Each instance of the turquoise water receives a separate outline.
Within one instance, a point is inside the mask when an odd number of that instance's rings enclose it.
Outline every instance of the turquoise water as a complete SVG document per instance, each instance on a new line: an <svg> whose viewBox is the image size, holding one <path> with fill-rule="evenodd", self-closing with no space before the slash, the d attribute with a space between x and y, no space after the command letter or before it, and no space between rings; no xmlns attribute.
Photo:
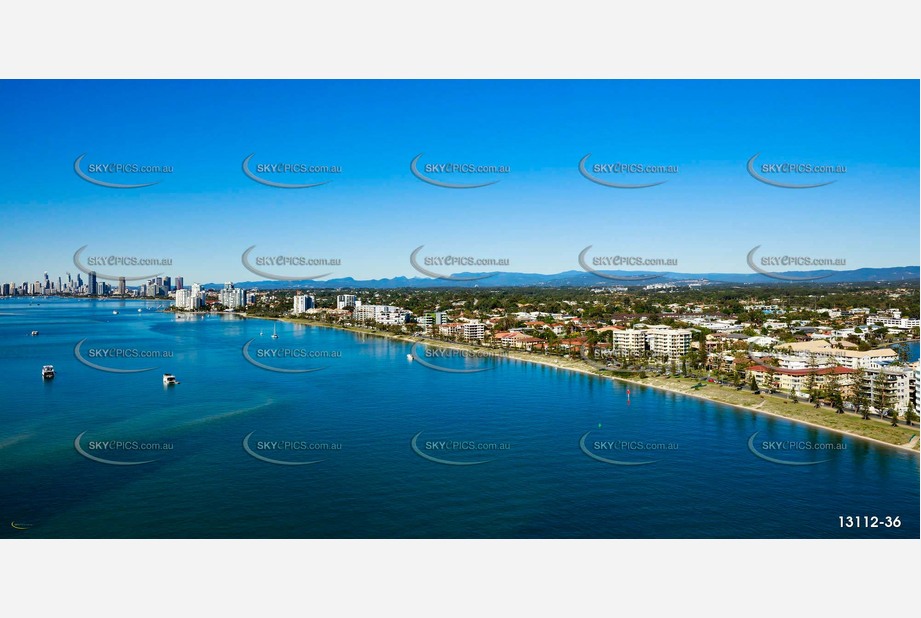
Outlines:
<svg viewBox="0 0 921 618"><path fill-rule="evenodd" d="M272 322L213 316L175 317L143 302L42 299L40 305L19 299L0 301L0 369L6 380L0 414L0 537L190 537L419 537L764 538L787 537L918 538L919 462L915 455L709 402L516 361L433 358L429 362L449 368L487 369L476 373L444 373L407 359L410 345L328 329L278 323L279 339L271 339ZM106 348L169 352L170 358L92 358L95 364L118 369L154 369L130 374L107 373L80 363L73 347L83 339L81 356ZM754 455L747 443L756 431L755 443L787 441L834 446L834 451L759 450L780 461L816 465L780 465ZM839 516L899 517L899 528L841 528ZM171 445L160 451L98 450L91 444L112 441ZM443 451L426 444L445 440L499 445L499 450ZM240 350L251 338L250 358L283 369L321 369L300 375L274 372L249 364ZM329 450L263 449L259 442L285 442L340 446ZM594 448L596 442L628 441L660 446L660 450ZM250 456L242 444L251 432L250 449L267 458L295 462L323 460L310 465L275 465ZM114 462L154 461L134 466L107 465L81 456L73 443L80 434L83 452ZM272 358L259 351L306 350L324 358ZM611 465L587 455L579 446L587 431L586 448L596 456L637 465ZM58 377L44 382L39 369L53 363ZM174 373L182 384L164 388L163 372ZM447 465L422 456L458 463L486 462L474 465Z"/></svg>

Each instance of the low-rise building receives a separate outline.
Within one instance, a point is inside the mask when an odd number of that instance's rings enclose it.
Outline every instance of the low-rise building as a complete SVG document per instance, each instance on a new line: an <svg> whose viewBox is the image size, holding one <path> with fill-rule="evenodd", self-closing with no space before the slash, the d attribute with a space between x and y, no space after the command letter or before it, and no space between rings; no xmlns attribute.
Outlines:
<svg viewBox="0 0 921 618"><path fill-rule="evenodd" d="M832 376L837 377L843 396L848 394L853 385L853 377L855 370L838 366L820 368L792 369L777 367L770 367L763 365L757 364L746 368L746 381L754 377L759 387L767 389L771 388L785 392L795 391L799 394L805 394L810 380L810 374L814 374L814 388L823 389L828 383L828 379ZM773 384L769 383L773 374Z"/></svg>

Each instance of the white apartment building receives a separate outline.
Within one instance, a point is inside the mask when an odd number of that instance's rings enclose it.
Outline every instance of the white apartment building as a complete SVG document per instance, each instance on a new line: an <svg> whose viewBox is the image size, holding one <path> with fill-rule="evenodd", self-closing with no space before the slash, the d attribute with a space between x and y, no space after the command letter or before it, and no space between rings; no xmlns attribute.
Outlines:
<svg viewBox="0 0 921 618"><path fill-rule="evenodd" d="M916 381L917 375L917 368L912 366L886 367L877 366L864 369L864 375L861 387L867 397L868 405L875 409L874 405L880 385L879 375L883 375L882 385L884 389L887 408L896 411L900 416L908 409L909 403L916 398L917 385Z"/></svg>
<svg viewBox="0 0 921 618"><path fill-rule="evenodd" d="M307 310L315 307L315 296L303 294L295 294L293 301L293 312L296 314L305 313Z"/></svg>
<svg viewBox="0 0 921 618"><path fill-rule="evenodd" d="M646 331L639 329L627 329L625 330L612 330L612 351L614 356L621 357L633 356L635 357L642 356L646 350Z"/></svg>
<svg viewBox="0 0 921 618"><path fill-rule="evenodd" d="M193 310L199 309L205 305L205 293L200 283L193 283L191 287L191 293L189 301L188 309Z"/></svg>
<svg viewBox="0 0 921 618"><path fill-rule="evenodd" d="M236 309L244 306L245 304L244 290L241 288L234 288L232 282L226 282L223 289L218 292L218 302L226 308L229 309Z"/></svg>
<svg viewBox="0 0 921 618"><path fill-rule="evenodd" d="M646 330L647 340L647 345L653 356L678 360L677 359L685 355L689 352L692 335L691 330L653 327Z"/></svg>
<svg viewBox="0 0 921 618"><path fill-rule="evenodd" d="M899 317L895 317L887 315L871 315L866 318L866 324L869 326L881 326L889 328L895 328L908 330L915 327L921 327L921 319L915 319Z"/></svg>
<svg viewBox="0 0 921 618"><path fill-rule="evenodd" d="M462 324L462 335L465 341L476 340L483 340L485 337L485 324L478 322L471 322Z"/></svg>
<svg viewBox="0 0 921 618"><path fill-rule="evenodd" d="M677 359L689 352L692 335L691 330L677 329L666 326L654 325L647 328L641 329L612 330L612 354L617 357L636 356L642 356L648 351L650 355L661 358Z"/></svg>
<svg viewBox="0 0 921 618"><path fill-rule="evenodd" d="M359 303L358 303L355 295L346 294L342 295L338 295L337 300L336 309L343 309L347 307L357 307Z"/></svg>
<svg viewBox="0 0 921 618"><path fill-rule="evenodd" d="M385 325L401 325L406 323L411 313L407 310L395 306L383 305L364 305L360 304L355 307L353 316L356 321L373 321Z"/></svg>
<svg viewBox="0 0 921 618"><path fill-rule="evenodd" d="M191 290L180 289L176 291L175 298L174 307L181 309L190 309Z"/></svg>
<svg viewBox="0 0 921 618"><path fill-rule="evenodd" d="M188 310L196 310L204 306L204 294L199 283L194 283L190 289L180 289L176 290L175 297L174 306L179 309Z"/></svg>

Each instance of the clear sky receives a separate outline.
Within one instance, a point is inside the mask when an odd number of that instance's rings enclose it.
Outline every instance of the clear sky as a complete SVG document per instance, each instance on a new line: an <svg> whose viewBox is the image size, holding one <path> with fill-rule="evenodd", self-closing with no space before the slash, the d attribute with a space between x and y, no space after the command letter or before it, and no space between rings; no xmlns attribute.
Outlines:
<svg viewBox="0 0 921 618"><path fill-rule="evenodd" d="M548 273L579 269L577 255L589 244L595 254L678 259L677 272L750 272L744 259L751 248L761 244L763 254L846 258L848 268L917 265L919 261L919 83L915 81L376 81L0 81L0 281L22 281L77 272L72 261L76 249L88 244L87 254L172 258L167 274L201 282L259 279L241 266L240 255L254 244L254 254L340 258L339 268L263 269L291 275L333 271L332 277L374 278L419 275L408 262L412 249L425 244L424 255L463 255L510 260L501 270ZM747 159L760 152L758 164L788 162L845 165L846 174L771 176L792 184L834 179L834 184L812 189L783 189L755 181L746 170ZM485 188L457 190L428 185L410 174L410 161L423 152L422 163L452 162L510 166L509 174L430 176L449 182L501 181ZM245 177L240 163L253 152L253 163L285 162L342 166L338 175L264 175L278 182L334 181L314 189L276 189ZM647 189L611 189L586 180L578 171L579 160L591 152L590 164L619 162L679 166L677 175L598 175L615 182L668 181ZM128 190L100 187L77 177L73 161L85 152L83 164L115 162L172 165L172 175L92 174L93 178L121 183L161 180L156 186ZM143 275L151 269L136 268L125 273Z"/></svg>

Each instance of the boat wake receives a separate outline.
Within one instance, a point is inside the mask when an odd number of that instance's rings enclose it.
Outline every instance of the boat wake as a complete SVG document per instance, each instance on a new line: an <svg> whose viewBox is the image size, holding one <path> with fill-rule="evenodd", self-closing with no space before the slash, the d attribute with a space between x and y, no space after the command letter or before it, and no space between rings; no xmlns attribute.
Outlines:
<svg viewBox="0 0 921 618"><path fill-rule="evenodd" d="M187 427L191 427L220 421L234 417L252 413L270 407L276 403L274 399L269 399L263 403L253 406L229 411L191 420L176 426L177 429Z"/></svg>
<svg viewBox="0 0 921 618"><path fill-rule="evenodd" d="M35 435L32 433L28 433L26 434L22 434L8 438L0 442L0 451L6 448L27 440L33 437Z"/></svg>

